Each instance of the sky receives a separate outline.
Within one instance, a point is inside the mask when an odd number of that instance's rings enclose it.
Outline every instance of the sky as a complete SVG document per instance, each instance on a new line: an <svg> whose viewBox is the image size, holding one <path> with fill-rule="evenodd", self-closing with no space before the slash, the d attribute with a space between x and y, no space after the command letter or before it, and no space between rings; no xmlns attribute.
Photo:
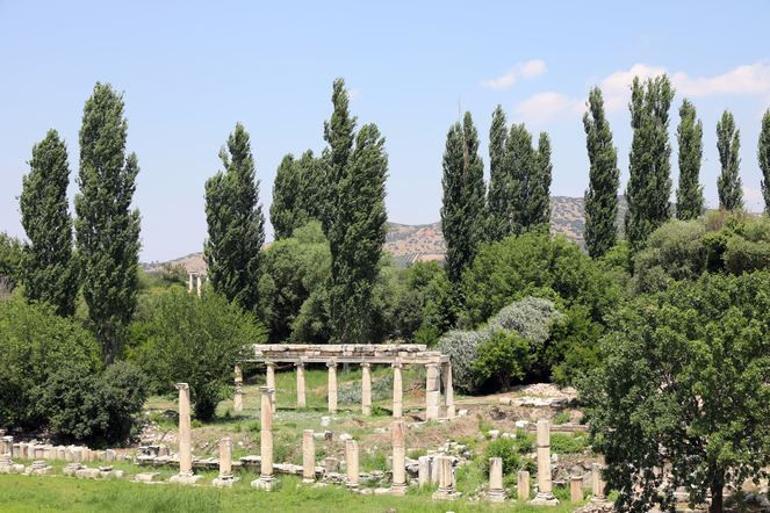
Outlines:
<svg viewBox="0 0 770 513"><path fill-rule="evenodd" d="M375 121L385 136L390 163L386 202L390 221L411 224L437 222L441 203L441 161L447 129L466 110L471 111L481 136L481 153L488 173L487 135L494 106L502 104L510 122L525 123L532 132L548 131L553 141L553 195L582 196L588 184L588 162L581 118L589 88L602 86L618 152L622 188L627 180L631 133L627 105L631 78L668 72L677 91L671 113L673 190L677 177L675 130L683 97L693 100L704 125L702 181L708 206L717 206L716 179L719 172L715 127L722 110L731 109L741 133L741 172L748 209L761 211L760 176L756 155L761 115L770 105L770 3L765 1L525 2L386 1L262 2L87 1L49 2L0 0L0 230L22 238L18 200L33 145L54 127L67 142L71 175L70 197L74 197L79 158L78 135L83 106L97 81L108 82L125 95L129 150L137 153L141 168L134 202L142 217L142 261L166 260L201 250L205 235L204 181L221 168L217 153L238 121L250 131L263 209L268 214L275 171L284 154L323 150L323 121L329 117L332 80L343 76L352 96L351 109L361 124Z"/></svg>

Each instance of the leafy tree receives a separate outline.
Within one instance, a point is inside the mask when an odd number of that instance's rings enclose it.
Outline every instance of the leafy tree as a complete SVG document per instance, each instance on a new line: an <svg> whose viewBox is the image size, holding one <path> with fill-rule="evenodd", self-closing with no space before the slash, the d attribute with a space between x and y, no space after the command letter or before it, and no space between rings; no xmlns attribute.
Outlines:
<svg viewBox="0 0 770 513"><path fill-rule="evenodd" d="M298 166L292 154L286 154L282 160L276 173L273 188L273 199L270 209L270 217L276 240L290 237L295 227L305 224L308 220L307 215L303 207L302 199L299 193L301 185L301 179Z"/></svg>
<svg viewBox="0 0 770 513"><path fill-rule="evenodd" d="M267 325L270 341L284 341L290 338L293 323L299 314L302 306L314 291L325 286L328 282L330 267L330 256L328 242L323 234L320 223L316 221L312 221L305 226L295 229L292 237L276 241L265 251L263 267L264 271L259 283L260 309L260 317Z"/></svg>
<svg viewBox="0 0 770 513"><path fill-rule="evenodd" d="M456 315L451 286L442 267L437 262L416 262L399 274L401 284L398 289L394 315L394 336L410 342L417 342L432 345L436 342L441 334L452 327Z"/></svg>
<svg viewBox="0 0 770 513"><path fill-rule="evenodd" d="M765 212L770 214L770 108L763 115L762 123L758 145L758 156L759 164L763 177L761 181L761 186L765 204Z"/></svg>
<svg viewBox="0 0 770 513"><path fill-rule="evenodd" d="M696 109L692 103L685 99L679 111L681 121L677 131L677 137L679 148L679 182L677 192L676 216L679 220L690 220L698 217L703 213L704 203L702 187L699 183L699 177L702 155L702 121L696 119Z"/></svg>
<svg viewBox="0 0 770 513"><path fill-rule="evenodd" d="M507 196L509 177L506 172L505 163L505 158L507 135L507 123L505 113L499 104L493 112L489 136L490 178L487 200L487 239L491 241L497 241L510 234L510 221L508 217Z"/></svg>
<svg viewBox="0 0 770 513"><path fill-rule="evenodd" d="M770 411L770 389L766 385L770 372L770 341L766 335L770 330L770 320L766 314L770 304L770 275L764 271L737 276L705 275L696 282L679 282L660 294L640 297L617 313L612 324L612 330L603 341L604 364L581 387L594 448L605 455L607 466L605 476L609 488L620 491L615 506L619 511L647 511L657 505L662 510L674 509L674 490L681 486L687 488L692 505L705 504L707 492L711 494L710 512L723 512L723 490L730 485L738 489L747 478L760 478L769 460L770 431L766 419Z"/></svg>
<svg viewBox="0 0 770 513"><path fill-rule="evenodd" d="M589 175L589 187L585 194L585 229L584 236L589 254L593 258L600 257L616 244L617 228L616 223L618 206L619 172L617 165L617 151L613 144L610 126L605 116L603 98L600 88L596 87L589 92L588 109L583 118L583 123L586 134L586 145L590 164Z"/></svg>
<svg viewBox="0 0 770 513"><path fill-rule="evenodd" d="M449 281L455 284L459 282L463 271L473 260L479 244L483 240L485 188L483 178L483 163L478 154L479 140L470 112L465 112L462 124L458 122L450 127L447 137L445 151L443 157L443 175L442 182L443 192L441 213L442 231L447 244L446 265Z"/></svg>
<svg viewBox="0 0 770 513"><path fill-rule="evenodd" d="M330 120L324 123L324 138L328 146L325 150L323 157L327 168L329 188L326 194L326 205L329 213L322 220L325 233L329 234L332 225L336 218L336 214L340 209L339 205L341 198L337 190L340 184L347 174L346 170L355 139L355 127L357 118L349 114L349 97L343 79L339 78L334 81L332 96L333 112Z"/></svg>
<svg viewBox="0 0 770 513"><path fill-rule="evenodd" d="M139 167L135 153L125 155L127 123L123 115L124 104L122 97L110 85L97 83L85 105L80 133L80 170L78 180L80 191L74 200L77 217L75 223L78 258L81 267L82 289L91 322L103 349L103 359L110 364L120 353L125 329L131 319L136 305L140 220L139 211L131 208Z"/></svg>
<svg viewBox="0 0 770 513"><path fill-rule="evenodd" d="M307 150L295 163L300 179L300 187L298 191L298 196L301 202L297 208L303 208L307 214L308 220L314 219L323 222L330 219L331 209L329 205L331 193L333 189L329 180L329 174L327 162L324 157L316 158L311 150ZM298 219L302 219L302 215L297 215ZM297 227L302 225L297 223Z"/></svg>
<svg viewBox="0 0 770 513"><path fill-rule="evenodd" d="M265 329L254 321L252 315L244 311L236 304L228 302L226 298L216 293L204 293L201 298L187 293L182 287L175 287L146 298L136 322L132 324L132 346L127 355L149 376L152 388L157 392L173 393L175 383L184 382L189 383L196 416L200 419L207 420L213 417L218 401L224 398L228 387L232 384L233 367L249 344L265 342L266 336Z"/></svg>
<svg viewBox="0 0 770 513"><path fill-rule="evenodd" d="M550 221L551 210L550 205L550 189L552 177L551 149L549 135L544 132L540 132L537 151L535 158L535 163L533 175L531 179L532 183L531 193L529 199L529 207L528 226L533 228L544 227L547 231Z"/></svg>
<svg viewBox="0 0 770 513"><path fill-rule="evenodd" d="M17 284L21 280L23 253L23 246L19 240L0 231L0 298L11 293Z"/></svg>
<svg viewBox="0 0 770 513"><path fill-rule="evenodd" d="M668 114L674 91L667 76L663 75L646 81L643 85L637 76L632 83L632 97L629 107L631 114L631 124L633 131L632 147L629 158L630 175L626 191L628 206L625 220L626 234L633 254L642 248L650 233L670 218L670 208L669 201L671 190L670 165L670 156L671 150L668 138Z"/></svg>
<svg viewBox="0 0 770 513"><path fill-rule="evenodd" d="M733 115L728 111L724 111L721 118L717 124L717 145L721 166L721 173L717 180L720 208L727 210L738 210L743 208L743 195L739 173L740 159L739 155L740 143L740 133L735 124Z"/></svg>
<svg viewBox="0 0 770 513"><path fill-rule="evenodd" d="M230 301L234 301L247 311L254 311L258 304L258 286L260 271L260 251L265 240L264 218L259 200L259 183L256 177L249 136L242 124L238 123L228 139L227 148L220 151L220 158L224 169L209 179L205 186L208 238L204 246L204 252L208 267L209 278L214 289Z"/></svg>
<svg viewBox="0 0 770 513"><path fill-rule="evenodd" d="M69 182L69 172L66 147L55 130L50 130L42 141L33 147L29 173L24 177L22 193L20 199L21 220L29 241L24 248L25 295L32 301L41 301L51 304L59 315L68 316L73 314L78 286L77 272L72 253L72 221L68 212L67 189Z"/></svg>
<svg viewBox="0 0 770 513"><path fill-rule="evenodd" d="M509 189L508 217L511 221L511 230L508 234L517 234L527 230L531 226L532 200L534 199L533 190L537 183L536 175L537 163L537 156L532 144L531 135L523 124L512 124L507 142L505 165L510 180Z"/></svg>

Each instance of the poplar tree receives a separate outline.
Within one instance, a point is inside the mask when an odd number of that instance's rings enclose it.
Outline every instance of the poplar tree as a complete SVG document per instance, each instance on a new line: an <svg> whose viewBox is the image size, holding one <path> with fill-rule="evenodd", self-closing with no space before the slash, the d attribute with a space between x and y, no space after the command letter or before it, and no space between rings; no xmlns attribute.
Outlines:
<svg viewBox="0 0 770 513"><path fill-rule="evenodd" d="M483 179L483 163L478 154L479 140L470 112L466 112L462 123L453 123L448 132L442 166L443 170L442 184L443 192L441 213L442 229L447 246L446 261L447 276L454 285L459 283L464 269L474 260L479 243L484 239L484 205L485 189Z"/></svg>
<svg viewBox="0 0 770 513"><path fill-rule="evenodd" d="M507 123L505 113L499 104L493 112L489 136L490 180L487 201L487 240L496 241L510 235L510 220L508 216L507 195L509 177L506 172L505 163L505 156L507 136Z"/></svg>
<svg viewBox="0 0 770 513"><path fill-rule="evenodd" d="M205 185L206 214L208 229L208 238L204 245L204 253L208 266L208 276L215 291L249 311L253 311L258 304L258 286L261 257L260 252L265 240L264 218L259 200L259 182L256 177L249 135L243 125L238 123L228 139L226 148L222 148L219 155L224 168L208 180Z"/></svg>
<svg viewBox="0 0 770 513"><path fill-rule="evenodd" d="M49 130L45 138L33 147L32 158L29 162L30 172L24 176L20 199L21 221L29 240L24 246L23 272L24 276L24 293L29 300L45 302L53 306L58 315L68 316L74 313L78 285L77 272L72 250L73 239L71 218L68 210L67 191L69 180L69 171L66 146L55 130Z"/></svg>
<svg viewBox="0 0 770 513"><path fill-rule="evenodd" d="M628 206L625 221L627 238L634 253L643 247L649 235L670 218L670 207L669 200L671 192L670 163L671 148L668 138L668 114L674 91L667 76L663 75L655 78L647 79L644 84L635 76L632 86L632 98L629 106L633 133L629 164L630 175L626 191Z"/></svg>
<svg viewBox="0 0 770 513"><path fill-rule="evenodd" d="M600 89L596 87L589 92L588 110L583 117L583 123L586 136L586 145L590 165L589 172L589 186L584 198L585 222L584 236L589 254L593 258L599 258L615 245L617 236L617 221L619 178L619 170L617 166L617 151L613 143L611 130L605 115L603 97Z"/></svg>
<svg viewBox="0 0 770 513"><path fill-rule="evenodd" d="M739 158L740 140L739 130L736 128L733 115L729 111L725 110L717 124L717 145L721 166L721 172L718 178L718 191L720 208L731 211L743 208L743 195L739 173L740 157Z"/></svg>
<svg viewBox="0 0 770 513"><path fill-rule="evenodd" d="M306 150L295 163L298 173L300 182L298 208L304 209L309 219L315 219L321 222L330 216L329 200L332 188L328 178L328 167L324 158L316 158L311 150Z"/></svg>
<svg viewBox="0 0 770 513"><path fill-rule="evenodd" d="M510 233L518 234L523 232L530 226L532 208L531 203L533 186L538 182L535 177L537 164L537 156L533 148L531 135L523 124L512 124L507 141L505 160L506 171L509 177L507 216L511 220Z"/></svg>
<svg viewBox="0 0 770 513"><path fill-rule="evenodd" d="M273 186L272 203L270 207L270 216L274 231L274 235L276 240L291 236L295 229L307 223L309 218L306 208L305 198L303 197L304 187L301 167L292 154L287 154L282 160L277 170Z"/></svg>
<svg viewBox="0 0 770 513"><path fill-rule="evenodd" d="M139 211L130 207L136 187L135 180L139 171L138 160L134 152L126 156L127 121L124 117L124 99L110 85L97 83L90 98L86 101L79 138L80 142L80 168L78 180L80 191L75 199L76 220L75 227L83 294L94 331L102 345L104 361L111 364L120 353L125 328L131 320L136 306L140 220Z"/></svg>
<svg viewBox="0 0 770 513"><path fill-rule="evenodd" d="M333 111L331 118L325 125L325 136L328 146L324 153L325 169L329 182L326 222L331 255L330 296L330 319L333 339L340 343L361 343L367 341L373 330L373 315L372 294L378 274L378 266L385 238L387 220L384 202L387 171L387 156L384 149L384 140L375 124L366 124L355 134L356 119L349 114L349 97L342 78L334 81L332 97Z"/></svg>
<svg viewBox="0 0 770 513"><path fill-rule="evenodd" d="M704 202L702 188L699 183L699 177L702 155L702 122L696 119L696 109L692 103L685 99L682 104L679 111L681 121L677 131L677 137L679 148L678 160L679 164L679 178L677 194L676 217L681 220L689 220L699 217L704 211Z"/></svg>
<svg viewBox="0 0 770 513"><path fill-rule="evenodd" d="M763 116L758 145L758 156L759 164L763 177L761 181L761 187L765 205L765 212L770 215L770 109L767 109Z"/></svg>
<svg viewBox="0 0 770 513"><path fill-rule="evenodd" d="M531 181L531 190L529 200L529 212L527 223L527 228L540 228L544 227L548 228L550 221L551 210L550 205L550 189L552 178L551 147L549 137L546 132L540 132L537 151L535 157L535 164L533 167L533 175Z"/></svg>

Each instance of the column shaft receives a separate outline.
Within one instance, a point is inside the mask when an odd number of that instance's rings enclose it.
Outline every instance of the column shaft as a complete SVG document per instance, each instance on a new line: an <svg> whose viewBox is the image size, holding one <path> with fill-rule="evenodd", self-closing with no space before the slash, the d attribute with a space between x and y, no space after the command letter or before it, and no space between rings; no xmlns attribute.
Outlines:
<svg viewBox="0 0 770 513"><path fill-rule="evenodd" d="M179 383L175 386L179 390L178 399L179 431L178 435L180 475L192 475L192 448L191 431L190 400L189 385L186 383Z"/></svg>
<svg viewBox="0 0 770 513"><path fill-rule="evenodd" d="M276 411L276 403L275 392L276 388L275 383L275 362L265 361L266 369L266 387L274 391L271 395L271 404L272 412L275 413Z"/></svg>
<svg viewBox="0 0 770 513"><path fill-rule="evenodd" d="M299 361L296 365L296 370L297 402L297 408L305 408L306 406L305 374L305 365L303 361Z"/></svg>
<svg viewBox="0 0 770 513"><path fill-rule="evenodd" d="M438 363L428 363L426 366L426 420L434 420L439 418L439 405L440 399L439 378L439 368Z"/></svg>
<svg viewBox="0 0 770 513"><path fill-rule="evenodd" d="M403 415L403 385L402 372L403 364L399 361L393 362L393 402L392 406L394 418L401 418Z"/></svg>
<svg viewBox="0 0 770 513"><path fill-rule="evenodd" d="M273 475L273 441L272 430L273 402L272 397L274 390L268 387L261 387L261 419L260 442L261 466L261 479L272 479Z"/></svg>
<svg viewBox="0 0 770 513"><path fill-rule="evenodd" d="M353 440L347 440L345 448L347 477L346 485L351 488L358 488L359 472L359 450L357 441Z"/></svg>
<svg viewBox="0 0 770 513"><path fill-rule="evenodd" d="M396 495L401 495L405 494L406 488L406 483L405 460L406 455L405 444L405 423L403 419L398 419L393 421L392 426L392 482L391 492Z"/></svg>
<svg viewBox="0 0 770 513"><path fill-rule="evenodd" d="M372 413L372 390L371 369L371 365L367 362L361 363L362 373L362 414L369 417Z"/></svg>
<svg viewBox="0 0 770 513"><path fill-rule="evenodd" d="M303 482L315 482L315 447L312 429L303 430L303 441L302 445L303 453Z"/></svg>
<svg viewBox="0 0 770 513"><path fill-rule="evenodd" d="M337 364L336 360L327 361L328 373L328 411L331 413L337 413L337 395L338 391L337 386L337 376L336 372Z"/></svg>

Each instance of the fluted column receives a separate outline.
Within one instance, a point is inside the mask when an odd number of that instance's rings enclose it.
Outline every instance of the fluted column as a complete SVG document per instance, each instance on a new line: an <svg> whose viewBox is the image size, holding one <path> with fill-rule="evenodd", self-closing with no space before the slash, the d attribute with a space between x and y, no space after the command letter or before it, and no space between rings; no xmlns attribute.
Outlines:
<svg viewBox="0 0 770 513"><path fill-rule="evenodd" d="M597 502L602 502L606 499L605 492L605 483L602 474L602 465L599 463L592 463L592 501Z"/></svg>
<svg viewBox="0 0 770 513"><path fill-rule="evenodd" d="M297 397L297 408L306 408L306 396L305 373L305 363L302 359L296 362L296 375Z"/></svg>
<svg viewBox="0 0 770 513"><path fill-rule="evenodd" d="M275 369L276 365L275 362L269 361L265 361L266 369L266 387L274 391L271 395L271 405L272 413L276 413L276 403L275 392L276 388L275 383Z"/></svg>
<svg viewBox="0 0 770 513"><path fill-rule="evenodd" d="M372 413L372 391L371 368L371 364L368 362L361 363L362 375L362 414L369 417Z"/></svg>
<svg viewBox="0 0 770 513"><path fill-rule="evenodd" d="M406 491L406 483L405 460L406 455L405 432L405 423L403 419L397 419L392 422L392 480L391 493L395 495L404 495Z"/></svg>
<svg viewBox="0 0 770 513"><path fill-rule="evenodd" d="M583 481L582 476L572 476L570 479L570 501L573 503L578 503L583 501Z"/></svg>
<svg viewBox="0 0 770 513"><path fill-rule="evenodd" d="M488 496L490 501L495 502L502 502L505 498L505 490L503 486L503 462L501 457L494 457L489 460L490 467L489 476L489 492Z"/></svg>
<svg viewBox="0 0 770 513"><path fill-rule="evenodd" d="M442 456L437 457L439 483L437 491L433 495L433 499L452 500L456 498L452 460L449 456Z"/></svg>
<svg viewBox="0 0 770 513"><path fill-rule="evenodd" d="M400 360L396 360L392 365L393 369L393 402L392 406L394 418L401 418L403 415L403 387L402 372L403 364Z"/></svg>
<svg viewBox="0 0 770 513"><path fill-rule="evenodd" d="M327 362L328 374L328 411L331 413L337 413L337 396L338 392L337 383L337 373L336 375L337 364L336 360L333 359Z"/></svg>
<svg viewBox="0 0 770 513"><path fill-rule="evenodd" d="M213 480L212 484L219 487L230 486L239 478L234 477L232 471L232 439L229 437L225 437L219 440L219 474L217 478Z"/></svg>

